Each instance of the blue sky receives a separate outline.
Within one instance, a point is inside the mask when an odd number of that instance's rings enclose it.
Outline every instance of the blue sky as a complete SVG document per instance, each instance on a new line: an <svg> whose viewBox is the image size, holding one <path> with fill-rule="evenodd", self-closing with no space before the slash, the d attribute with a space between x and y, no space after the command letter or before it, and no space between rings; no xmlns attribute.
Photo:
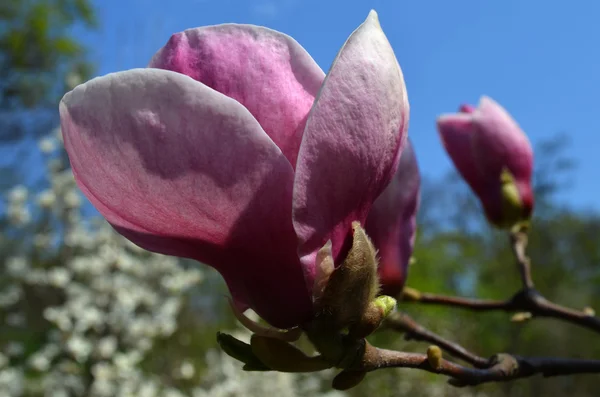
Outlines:
<svg viewBox="0 0 600 397"><path fill-rule="evenodd" d="M413 1L391 0L169 0L95 0L101 27L97 32L80 32L82 39L91 46L93 58L98 63L98 74L145 66L152 54L166 42L171 34L192 27L230 22L264 25L289 34L301 43L326 72L346 37L363 21L372 7L378 12L382 26L392 45L405 75L411 107L410 136L414 143L423 173L435 177L446 173L452 166L439 142L434 123L437 114L455 111L461 102L476 103L482 93L491 96L508 109L534 143L564 131L570 138L569 153L578 163L570 189L560 199L580 208L600 209L598 174L600 129L600 0L569 2L562 0L423 0Z"/></svg>

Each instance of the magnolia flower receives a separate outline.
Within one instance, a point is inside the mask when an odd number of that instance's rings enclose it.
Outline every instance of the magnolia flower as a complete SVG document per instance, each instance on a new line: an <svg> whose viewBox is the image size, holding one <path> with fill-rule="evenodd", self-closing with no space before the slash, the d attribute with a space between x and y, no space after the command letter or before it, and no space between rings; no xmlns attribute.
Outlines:
<svg viewBox="0 0 600 397"><path fill-rule="evenodd" d="M407 134L409 108L402 72L373 10L364 23L352 33L338 54L327 76L297 42L282 33L258 26L230 24L191 29L174 35L152 59L150 68L125 71L93 79L65 95L59 107L65 144L77 183L87 197L116 230L136 244L151 251L198 260L215 268L222 274L237 304L253 309L274 327L289 328L310 320L313 313L311 293L315 275L315 256L330 239L335 260L339 261L353 221L364 223L373 201L383 191L395 171Z"/></svg>
<svg viewBox="0 0 600 397"><path fill-rule="evenodd" d="M483 96L477 109L467 104L460 107L460 113L440 116L437 121L437 127L446 150L460 173L481 201L489 222L499 227L510 227L521 221L529 219L533 210L534 200L532 187L533 153L529 140L518 125L502 107L490 98Z"/></svg>
<svg viewBox="0 0 600 397"><path fill-rule="evenodd" d="M378 269L381 286L381 293L385 295L396 296L402 291L407 275L408 266L414 245L416 229L416 219L420 197L420 176L417 161L411 144L408 141L403 150L398 168L392 181L375 202L366 221L366 231L375 246L378 250L380 261Z"/></svg>

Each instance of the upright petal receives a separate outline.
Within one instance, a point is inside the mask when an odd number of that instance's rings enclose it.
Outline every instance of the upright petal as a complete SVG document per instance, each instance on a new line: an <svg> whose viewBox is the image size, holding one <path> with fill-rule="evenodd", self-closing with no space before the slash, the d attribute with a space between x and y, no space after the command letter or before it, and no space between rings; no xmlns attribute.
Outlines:
<svg viewBox="0 0 600 397"><path fill-rule="evenodd" d="M65 95L60 105L61 124L67 149L78 186L115 229L141 247L155 252L193 258L211 265L221 272L237 300L246 303L273 325L280 327L294 326L311 316L310 300L295 251L296 241L291 219L293 171L288 161L248 111L237 102L182 74L156 69L138 69L94 79Z"/></svg>
<svg viewBox="0 0 600 397"><path fill-rule="evenodd" d="M527 137L516 122L503 107L489 97L483 96L477 109L473 114L473 122L478 132L474 140L475 152L481 167L485 168L487 173L499 175L503 167L507 167L516 179L531 179L533 168L533 150Z"/></svg>
<svg viewBox="0 0 600 397"><path fill-rule="evenodd" d="M417 162L410 140L406 145L402 153L396 174L388 186L375 202L368 216L366 223L366 231L379 253L379 265L378 269L382 295L396 296L402 291L407 275L409 261L413 251L416 229L416 219L420 197L420 175Z"/></svg>
<svg viewBox="0 0 600 397"><path fill-rule="evenodd" d="M190 29L172 36L168 42L153 58L149 66L183 73L236 100L246 107L254 116L266 132L280 148L295 169L297 155L307 115L312 105L324 78L324 73L307 52L292 38L279 32L262 27L250 25L226 24L221 25Z"/></svg>
<svg viewBox="0 0 600 397"><path fill-rule="evenodd" d="M350 235L352 221L364 223L372 203L388 184L397 166L399 155L407 136L409 109L407 95L402 73L389 42L381 29L376 13L372 10L365 22L354 31L341 49L330 70L309 116L299 154L294 187L294 226L299 238L299 252L308 270L317 251L331 238L333 253L337 263L345 239ZM308 274L309 281L313 274Z"/></svg>

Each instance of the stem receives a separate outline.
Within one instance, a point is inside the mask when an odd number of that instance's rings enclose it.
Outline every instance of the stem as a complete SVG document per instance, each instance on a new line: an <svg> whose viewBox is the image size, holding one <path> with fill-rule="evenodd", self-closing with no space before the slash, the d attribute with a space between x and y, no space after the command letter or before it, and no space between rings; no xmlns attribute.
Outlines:
<svg viewBox="0 0 600 397"><path fill-rule="evenodd" d="M531 262L529 258L526 254L526 250L528 242L528 236L525 230L517 230L510 233L510 244L514 255L517 261L517 264L522 281L523 289L534 289L534 285L531 273Z"/></svg>
<svg viewBox="0 0 600 397"><path fill-rule="evenodd" d="M600 333L600 318L590 314L580 311L561 306L546 299L539 292L534 289L525 289L518 292L511 298L505 301L495 300L474 299L446 296L427 293L416 293L412 289L410 294L405 294L401 297L407 302L416 302L420 303L455 307L475 311L529 312L534 317L545 317L558 319L563 321L581 326Z"/></svg>
<svg viewBox="0 0 600 397"><path fill-rule="evenodd" d="M471 386L489 382L500 382L533 376L538 373L546 377L590 373L600 373L600 360L587 360L556 358L533 357L531 358L514 356L507 354L498 354L491 359L489 368L468 368L444 359L439 360L437 368L433 368L429 363L427 355L423 354L400 352L377 348L367 343L361 360L353 370L373 371L378 369L395 367L419 369L448 376L453 378L448 382L456 386Z"/></svg>
<svg viewBox="0 0 600 397"><path fill-rule="evenodd" d="M487 368L491 365L489 360L470 352L466 349L458 344L445 339L422 326L409 316L403 313L394 313L387 318L385 322L385 327L392 329L396 331L405 332L405 340L414 340L432 343L438 346L443 350L460 359L478 368Z"/></svg>

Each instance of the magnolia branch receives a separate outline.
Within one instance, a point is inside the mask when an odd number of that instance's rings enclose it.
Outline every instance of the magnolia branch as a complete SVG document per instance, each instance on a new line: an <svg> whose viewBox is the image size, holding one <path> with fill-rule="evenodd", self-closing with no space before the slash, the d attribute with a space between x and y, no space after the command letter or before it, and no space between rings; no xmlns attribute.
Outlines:
<svg viewBox="0 0 600 397"><path fill-rule="evenodd" d="M505 301L499 300L474 299L439 295L428 293L422 293L413 289L406 289L402 295L402 299L407 302L417 302L422 304L426 304L448 306L476 311L490 311L523 312L530 313L532 317L543 317L554 318L581 326L595 331L600 333L600 318L594 316L591 312L574 310L554 303L543 297L539 292L534 289L525 289L516 293L513 297Z"/></svg>
<svg viewBox="0 0 600 397"><path fill-rule="evenodd" d="M600 361L596 360L565 359L557 358L528 358L503 354L498 354L490 359L490 366L486 368L469 368L441 358L432 366L429 356L425 354L399 352L377 348L367 343L359 368L355 368L364 371L371 371L383 368L397 367L402 368L414 368L451 377L450 383L455 386L471 386L483 383L508 381L540 374L546 377L590 373L600 373Z"/></svg>
<svg viewBox="0 0 600 397"><path fill-rule="evenodd" d="M522 281L523 289L528 290L533 289L534 285L531 273L531 266L529 257L526 254L526 250L528 242L528 236L526 230L517 230L510 233L510 244L513 254L517 261L517 265Z"/></svg>
<svg viewBox="0 0 600 397"><path fill-rule="evenodd" d="M404 333L406 340L413 340L431 343L438 346L443 350L449 353L453 356L462 360L478 368L488 368L490 365L490 360L470 352L466 349L458 344L447 340L424 327L419 324L407 314L397 312L392 314L386 319L384 324L385 328Z"/></svg>
<svg viewBox="0 0 600 397"><path fill-rule="evenodd" d="M456 343L449 341L420 325L408 315L400 313L395 313L386 320L385 327L406 333L406 338L432 343L454 356L472 364L475 368L465 367L440 357L432 357L427 354L406 353L380 349L367 344L362 364L363 370L368 371L388 367L414 368L448 376L452 378L449 382L456 386L478 385L482 383L508 381L540 374L546 377L588 373L600 373L600 360L589 360L535 357L522 357L505 354L498 354L489 359L483 358L469 351Z"/></svg>
<svg viewBox="0 0 600 397"><path fill-rule="evenodd" d="M405 288L402 295L402 299L407 302L416 302L424 304L440 305L466 309L473 311L498 311L527 313L527 316L553 318L581 326L600 333L600 318L596 317L592 311L581 311L568 308L552 302L547 299L534 288L534 284L531 276L530 261L526 254L527 234L521 231L511 233L510 238L511 245L523 283L523 288L507 300L498 300L476 299L447 296L421 292L411 288Z"/></svg>

